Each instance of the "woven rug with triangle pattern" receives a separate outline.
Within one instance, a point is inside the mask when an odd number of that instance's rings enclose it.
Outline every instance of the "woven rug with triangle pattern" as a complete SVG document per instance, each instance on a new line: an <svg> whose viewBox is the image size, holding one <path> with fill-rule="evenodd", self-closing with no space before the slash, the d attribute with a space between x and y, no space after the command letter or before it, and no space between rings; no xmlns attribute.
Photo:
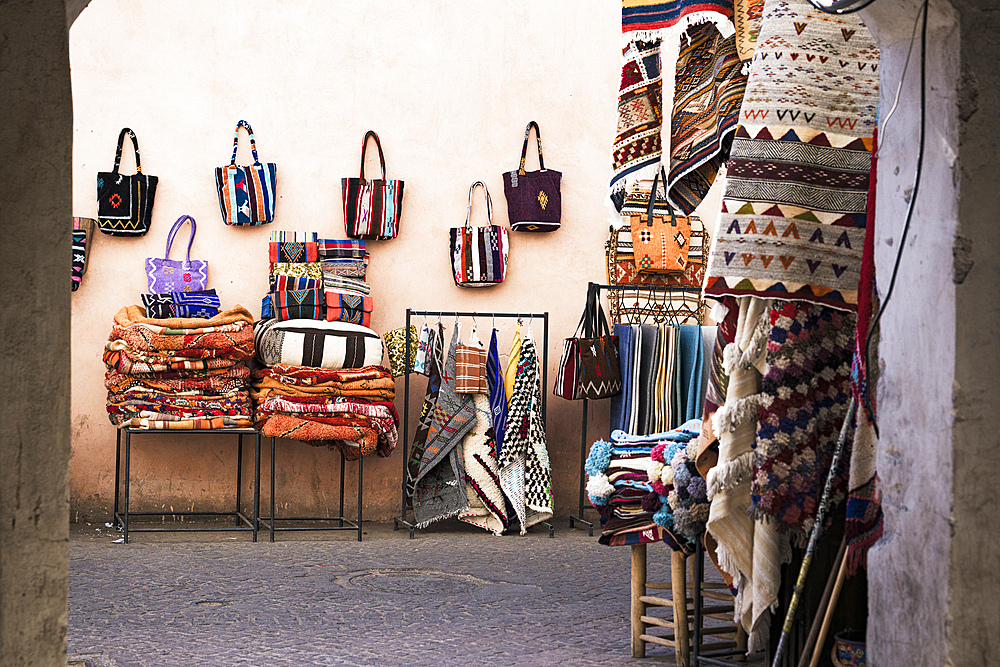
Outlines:
<svg viewBox="0 0 1000 667"><path fill-rule="evenodd" d="M716 241L710 253L705 286L705 295L746 295L813 302L844 310L855 310L866 219L866 206L873 132L877 115L879 50L857 14L829 15L815 9L805 0L770 0L766 4L727 170L720 213L716 227Z"/></svg>

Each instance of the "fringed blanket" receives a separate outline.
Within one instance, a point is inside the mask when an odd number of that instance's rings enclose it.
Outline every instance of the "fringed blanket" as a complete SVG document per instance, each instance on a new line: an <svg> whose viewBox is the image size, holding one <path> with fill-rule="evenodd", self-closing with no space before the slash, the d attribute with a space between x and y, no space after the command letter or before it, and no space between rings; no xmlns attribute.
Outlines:
<svg viewBox="0 0 1000 667"><path fill-rule="evenodd" d="M772 305L766 360L759 402L756 448L754 453L752 495L754 517L775 523L779 532L788 533L800 548L807 542L850 397L850 374L856 318L854 314L810 303L777 301ZM842 501L846 488L846 456L835 481L831 503Z"/></svg>
<svg viewBox="0 0 1000 667"><path fill-rule="evenodd" d="M422 528L436 521L457 516L469 507L465 490L464 454L461 444L463 438L475 425L475 410L470 396L457 394L455 390L456 363L455 359L460 330L456 322L444 364L440 384L435 403L429 412L430 421L426 431L426 440L422 447L422 455L414 481L411 499L417 528Z"/></svg>
<svg viewBox="0 0 1000 667"><path fill-rule="evenodd" d="M662 152L661 132L663 121L663 90L661 76L660 39L649 41L636 41L629 44L624 51L618 103L618 124L612 148L611 165L612 175L608 190L617 210L621 210L627 186L633 181L653 177L658 170Z"/></svg>
<svg viewBox="0 0 1000 667"><path fill-rule="evenodd" d="M490 399L484 394L475 394L473 398L476 411L476 425L465 437L462 444L464 457L466 492L470 507L459 514L458 519L499 535L509 526L504 495L500 485L499 467L492 436L493 430L490 405Z"/></svg>
<svg viewBox="0 0 1000 667"><path fill-rule="evenodd" d="M736 53L735 36L724 38L711 22L690 28L682 41L676 67L672 115L670 123L669 198L685 215L692 213L704 198L715 179L720 167L728 157L732 136L736 129L747 80Z"/></svg>
<svg viewBox="0 0 1000 667"><path fill-rule="evenodd" d="M525 534L527 527L551 518L553 513L551 483L551 469L546 446L545 427L541 410L541 396L538 363L534 341L529 329L522 339L520 359L516 373L508 418L508 425L504 446L499 458L501 487L512 505L521 525L521 534Z"/></svg>
<svg viewBox="0 0 1000 667"><path fill-rule="evenodd" d="M282 413L259 416L256 425L263 435L269 437L279 437L299 440L311 445L341 449L346 459L355 460L360 456L367 456L379 451L380 429L367 418L356 416L331 416L325 417L313 416L307 417Z"/></svg>
<svg viewBox="0 0 1000 667"><path fill-rule="evenodd" d="M808 301L846 310L856 310L861 251L864 242L871 145L879 97L878 50L871 35L856 14L830 15L816 9L806 0L767 0L741 111L741 122L731 148L714 246L710 256L705 289L707 295L744 295Z"/></svg>
<svg viewBox="0 0 1000 667"><path fill-rule="evenodd" d="M733 15L733 0L671 0L659 2L648 0L622 0L622 31L625 39L650 39L662 35L669 30L681 32L690 26L706 22L720 22Z"/></svg>

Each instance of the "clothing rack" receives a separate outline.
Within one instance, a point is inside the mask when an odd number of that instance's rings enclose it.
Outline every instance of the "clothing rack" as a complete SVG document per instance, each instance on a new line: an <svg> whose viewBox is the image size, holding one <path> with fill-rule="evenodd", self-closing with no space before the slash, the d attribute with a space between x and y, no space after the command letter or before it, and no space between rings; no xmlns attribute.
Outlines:
<svg viewBox="0 0 1000 667"><path fill-rule="evenodd" d="M549 311L538 313L511 313L468 311L419 311L406 308L406 322L404 331L408 332L412 323L412 316L467 318L516 319L543 320L543 342L540 355L542 411L543 421L547 419L547 368L549 336ZM394 531L402 525L410 530L410 539L414 538L415 524L407 521L407 512L414 510L408 501L407 487L408 475L408 465L410 382L410 367L405 363L402 453L403 468L401 513L399 517L394 518ZM409 360L415 351L411 349L409 336L406 335L404 360ZM548 528L550 537L554 537L554 525L544 521L540 522Z"/></svg>
<svg viewBox="0 0 1000 667"><path fill-rule="evenodd" d="M585 466L588 450L588 399L584 398L582 410L581 449L579 473L579 494L578 515L569 517L570 528L574 528L577 522L588 527L588 535L593 537L593 522L584 519L584 513L586 509L595 509L586 505L586 490ZM689 287L679 286L635 284L635 283L611 285L588 282L587 304L602 291L634 291L700 293L701 287ZM596 332L592 329L591 322L585 322L584 337L589 338L595 336ZM699 312L699 322L703 321ZM615 321L611 325L623 323Z"/></svg>

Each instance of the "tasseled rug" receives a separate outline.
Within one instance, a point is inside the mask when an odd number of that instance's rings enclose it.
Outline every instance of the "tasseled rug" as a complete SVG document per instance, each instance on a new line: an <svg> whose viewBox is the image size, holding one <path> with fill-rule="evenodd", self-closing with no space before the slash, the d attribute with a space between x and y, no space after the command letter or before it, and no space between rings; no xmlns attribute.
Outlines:
<svg viewBox="0 0 1000 667"><path fill-rule="evenodd" d="M459 520L480 527L499 536L509 525L509 520L506 515L505 500L500 484L499 465L496 455L489 396L476 393L473 397L476 413L476 425L465 437L462 444L464 457L466 492L469 504L469 508L458 515Z"/></svg>

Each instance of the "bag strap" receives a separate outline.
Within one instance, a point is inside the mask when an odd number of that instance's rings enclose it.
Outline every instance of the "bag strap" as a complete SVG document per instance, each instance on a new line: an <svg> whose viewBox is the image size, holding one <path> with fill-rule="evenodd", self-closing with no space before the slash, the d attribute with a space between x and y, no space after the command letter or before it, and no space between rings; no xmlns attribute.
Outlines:
<svg viewBox="0 0 1000 667"><path fill-rule="evenodd" d="M481 186L485 194L487 207L487 213L488 223L492 226L492 202L488 190L482 181L477 181L472 184L469 193L469 199L467 215L465 226L470 229L472 228L470 223L474 192L477 186Z"/></svg>
<svg viewBox="0 0 1000 667"><path fill-rule="evenodd" d="M181 215L173 225L168 235L164 259L169 259L171 249L175 236L181 227L185 222L190 221L191 225L191 231L184 266L190 266L190 253L196 231L196 223L194 218L189 215Z"/></svg>
<svg viewBox="0 0 1000 667"><path fill-rule="evenodd" d="M250 125L246 120L239 120L234 133L233 151L230 164L235 166L236 158L238 150L239 134L240 127L245 127L248 131L251 148L254 161L254 164L260 164L255 142L255 139L253 131Z"/></svg>
<svg viewBox="0 0 1000 667"><path fill-rule="evenodd" d="M130 137L134 147L136 167L136 173L141 174L140 154L135 133L130 128L126 127L121 130L118 140L114 165L113 173L118 174L123 150L124 140L126 134Z"/></svg>
<svg viewBox="0 0 1000 667"><path fill-rule="evenodd" d="M529 138L532 127L534 127L536 134L536 140L538 152L539 166L540 170L545 171L543 158L539 127L536 121L532 120L528 124L526 128L520 163L518 171L518 175L524 175L527 149Z"/></svg>
<svg viewBox="0 0 1000 667"><path fill-rule="evenodd" d="M667 191L667 180L664 168L661 166L660 172L654 177L652 188L647 209L647 226L652 226L652 220L655 202L658 192L658 184L661 174L663 177L662 181L664 189L664 197L671 219L671 225L676 228L677 224L676 216L670 203Z"/></svg>
<svg viewBox="0 0 1000 667"><path fill-rule="evenodd" d="M379 157L382 174L382 181L386 180L386 170L384 156L379 138L376 132L372 130L368 130L365 135L362 146L361 157L360 179L364 181L365 177L364 169L365 167L365 156L369 137L374 138L379 153Z"/></svg>

